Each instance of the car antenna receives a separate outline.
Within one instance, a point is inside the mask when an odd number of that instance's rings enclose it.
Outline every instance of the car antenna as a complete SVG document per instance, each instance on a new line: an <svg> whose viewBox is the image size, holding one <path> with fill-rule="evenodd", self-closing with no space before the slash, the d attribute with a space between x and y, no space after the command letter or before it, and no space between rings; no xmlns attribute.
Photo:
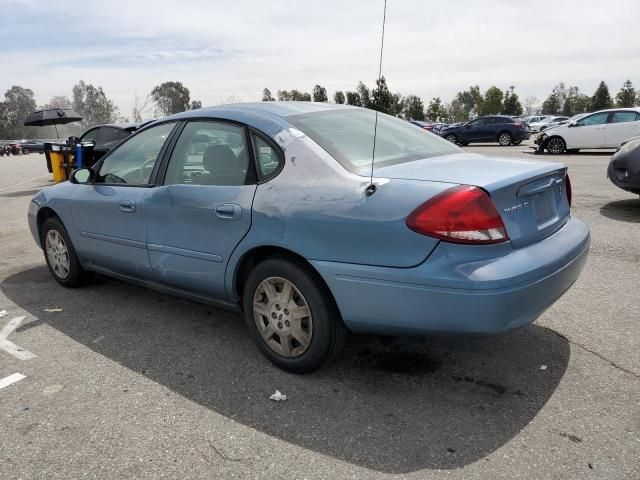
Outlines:
<svg viewBox="0 0 640 480"><path fill-rule="evenodd" d="M373 176L375 156L376 142L377 133L378 113L377 109L375 114L374 135L373 142L372 159L370 173L370 182L365 191L366 196L371 196L376 192L377 188L373 181ZM378 90L380 88L382 73L382 65L384 42L384 38L386 18L386 12L387 0L384 1L383 19L382 26L381 45L379 63L379 72L377 86Z"/></svg>

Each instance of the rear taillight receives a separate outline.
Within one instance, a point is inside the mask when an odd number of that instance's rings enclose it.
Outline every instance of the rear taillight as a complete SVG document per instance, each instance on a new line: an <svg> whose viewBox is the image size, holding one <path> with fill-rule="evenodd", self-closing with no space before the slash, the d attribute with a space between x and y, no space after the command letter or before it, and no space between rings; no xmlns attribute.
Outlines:
<svg viewBox="0 0 640 480"><path fill-rule="evenodd" d="M504 224L499 214L489 196L485 191L477 187L466 185L459 185L441 193L419 206L408 216L406 223L409 228L418 233L438 238L449 242L467 244L491 244L503 242L508 239Z"/></svg>
<svg viewBox="0 0 640 480"><path fill-rule="evenodd" d="M570 179L568 175L568 173L565 177L565 188L569 207L571 207L572 201L572 189Z"/></svg>

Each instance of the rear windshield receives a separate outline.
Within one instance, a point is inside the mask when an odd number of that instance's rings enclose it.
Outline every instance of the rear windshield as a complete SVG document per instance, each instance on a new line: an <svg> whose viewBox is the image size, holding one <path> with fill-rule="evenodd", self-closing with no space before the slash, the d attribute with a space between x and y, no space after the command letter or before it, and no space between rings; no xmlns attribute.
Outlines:
<svg viewBox="0 0 640 480"><path fill-rule="evenodd" d="M364 109L350 109L325 112L317 112L287 117L287 121L303 132L316 142L348 170L356 174L367 175L371 168L374 142L374 128L377 129L375 148L375 167L381 167L460 152L460 149L448 141L408 122L379 112L376 128L376 111Z"/></svg>

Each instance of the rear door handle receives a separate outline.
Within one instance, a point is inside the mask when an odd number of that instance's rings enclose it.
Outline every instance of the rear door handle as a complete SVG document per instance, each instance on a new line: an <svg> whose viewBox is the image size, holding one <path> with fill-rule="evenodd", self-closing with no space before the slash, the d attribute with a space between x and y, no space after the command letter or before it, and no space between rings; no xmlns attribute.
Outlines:
<svg viewBox="0 0 640 480"><path fill-rule="evenodd" d="M120 210L128 213L132 213L136 211L136 206L134 201L132 200L122 200L119 202Z"/></svg>
<svg viewBox="0 0 640 480"><path fill-rule="evenodd" d="M236 220L240 219L242 213L242 209L239 205L233 204L219 204L215 209L216 216L221 219L226 220Z"/></svg>

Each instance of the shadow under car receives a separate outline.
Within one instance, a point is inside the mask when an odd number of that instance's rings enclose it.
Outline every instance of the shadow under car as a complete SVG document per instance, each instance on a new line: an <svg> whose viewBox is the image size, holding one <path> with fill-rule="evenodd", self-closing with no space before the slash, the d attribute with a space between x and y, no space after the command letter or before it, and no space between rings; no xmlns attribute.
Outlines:
<svg viewBox="0 0 640 480"><path fill-rule="evenodd" d="M387 473L406 473L424 469L455 469L480 460L505 444L535 418L558 386L569 362L570 348L566 339L553 331L534 324L498 337L385 338L353 334L343 354L333 363L310 375L291 375L270 365L254 346L239 315L102 278L89 287L73 290L64 289L55 282L44 265L11 275L0 284L0 288L8 298L37 317L54 302L65 310L21 326L21 330L36 328L44 322L79 343L133 371L163 385L186 398L245 425L298 446L363 467ZM271 402L268 397L277 389L289 396L286 402Z"/></svg>

